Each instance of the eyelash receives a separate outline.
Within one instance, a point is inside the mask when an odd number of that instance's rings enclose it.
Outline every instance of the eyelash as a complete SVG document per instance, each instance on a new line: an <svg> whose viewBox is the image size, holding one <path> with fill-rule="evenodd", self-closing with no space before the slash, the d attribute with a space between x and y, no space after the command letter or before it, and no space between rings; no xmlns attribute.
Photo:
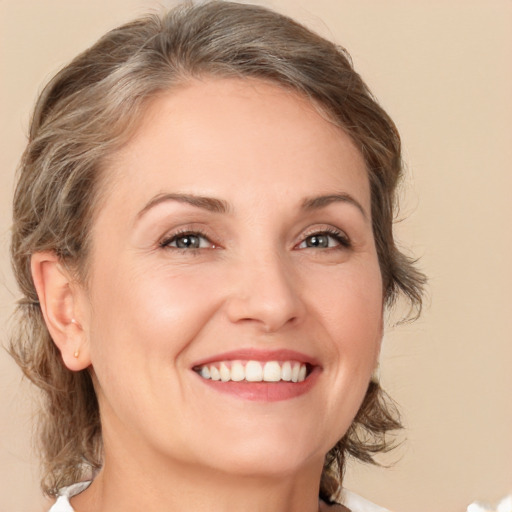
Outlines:
<svg viewBox="0 0 512 512"><path fill-rule="evenodd" d="M196 252L202 249L207 249L204 247L174 247L170 245L180 239L188 236L192 237L196 237L207 241L210 246L208 249L213 249L217 247L204 232L198 229L192 230L188 230L184 229L164 238L159 244L160 248L184 252ZM351 241L344 232L333 228L329 228L312 232L305 235L302 241L294 247L298 247L304 243L310 238L316 236L327 236L332 238L340 245L333 247L320 247L320 249L348 249L352 247ZM315 248L313 247L303 247L306 248Z"/></svg>
<svg viewBox="0 0 512 512"><path fill-rule="evenodd" d="M328 228L318 231L314 231L306 235L302 241L298 245L303 244L309 238L316 236L327 236L333 238L339 245L339 247L328 247L323 249L348 249L352 247L351 241L348 237L343 231L333 228ZM313 248L312 246L308 248Z"/></svg>
<svg viewBox="0 0 512 512"><path fill-rule="evenodd" d="M179 231L171 235L164 238L159 244L160 248L175 250L185 252L195 252L202 249L206 249L203 247L192 247L186 248L174 247L169 244L177 241L178 239L187 237L187 236L200 238L205 240L212 246L207 249L212 249L216 248L215 244L213 243L205 233L198 229L192 230L188 230L184 229L186 230Z"/></svg>

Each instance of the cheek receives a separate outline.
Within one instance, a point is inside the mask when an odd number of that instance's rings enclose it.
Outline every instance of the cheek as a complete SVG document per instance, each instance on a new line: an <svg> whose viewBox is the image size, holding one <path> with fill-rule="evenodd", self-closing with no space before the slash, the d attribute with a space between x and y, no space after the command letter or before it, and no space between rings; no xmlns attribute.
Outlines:
<svg viewBox="0 0 512 512"><path fill-rule="evenodd" d="M204 273L170 270L164 265L158 264L141 269L118 262L116 268L106 268L95 276L93 301L94 315L93 349L103 352L99 356L106 355L104 351L121 350L131 353L144 352L145 357L154 354L161 358L163 351L169 357L175 357L193 338L216 309L218 302L214 295L214 290L218 289L215 273Z"/></svg>
<svg viewBox="0 0 512 512"><path fill-rule="evenodd" d="M382 320L383 304L383 295L382 280L378 264L372 260L365 259L352 265L340 266L333 270L328 269L306 276L306 285L310 290L313 297L312 304L318 304L320 310L335 324L349 326L367 326L370 331L371 326L376 323L380 324Z"/></svg>
<svg viewBox="0 0 512 512"><path fill-rule="evenodd" d="M187 364L186 352L215 311L217 302L212 292L216 289L215 276L170 272L167 268L158 265L148 266L143 271L120 261L116 267L106 268L94 276L94 295L92 299L94 310L91 337L91 360L95 375L98 394L105 418L123 418L141 430L147 428L140 423L141 417L165 418L164 423L169 424L173 415L186 406L182 401L184 393L183 383L180 377ZM136 402L136 412L133 416L133 406ZM162 404L166 404L167 410L163 411Z"/></svg>
<svg viewBox="0 0 512 512"><path fill-rule="evenodd" d="M315 310L315 315L320 318L319 322L327 332L333 354L333 360L341 361L343 368L342 375L361 375L364 383L374 368L378 357L383 330L383 303L381 274L377 262L368 259L350 267L340 268L338 272L328 272L324 275L317 275L307 284L314 292L310 304Z"/></svg>

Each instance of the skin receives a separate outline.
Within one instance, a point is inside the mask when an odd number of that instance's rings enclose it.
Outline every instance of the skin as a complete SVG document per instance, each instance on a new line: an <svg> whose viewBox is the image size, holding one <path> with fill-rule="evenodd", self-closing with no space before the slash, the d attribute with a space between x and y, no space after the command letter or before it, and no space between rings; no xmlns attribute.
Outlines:
<svg viewBox="0 0 512 512"><path fill-rule="evenodd" d="M109 161L101 203L94 221L87 287L73 281L52 253L37 253L32 260L32 270L47 323L66 364L71 370L91 368L101 410L106 464L90 488L71 501L79 512L154 511L276 511L312 512L318 510L318 487L325 454L348 429L362 401L378 357L382 334L382 284L371 224L369 184L363 158L348 136L323 117L307 99L274 85L246 80L205 78L153 99L135 136ZM191 369L197 361L240 348L263 350L290 349L316 360L317 379L306 394L278 401L252 400L214 390ZM211 211L183 200L159 200L162 194L185 194L221 200L226 212ZM177 249L177 232L202 233L198 249ZM322 206L303 208L307 199L336 195L343 197ZM316 233L328 247L311 244ZM341 234L343 243L330 232Z"/></svg>

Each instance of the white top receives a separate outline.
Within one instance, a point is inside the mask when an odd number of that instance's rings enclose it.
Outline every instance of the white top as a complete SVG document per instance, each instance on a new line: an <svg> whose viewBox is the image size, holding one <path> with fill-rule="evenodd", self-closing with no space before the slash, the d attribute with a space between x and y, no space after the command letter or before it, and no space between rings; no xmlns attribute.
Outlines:
<svg viewBox="0 0 512 512"><path fill-rule="evenodd" d="M339 498L342 504L351 510L351 512L389 512L388 510L377 506L357 495L347 490L343 490ZM69 501L72 497L78 494L87 488L91 482L88 481L75 484L60 490L56 503L51 508L48 512L75 512Z"/></svg>
<svg viewBox="0 0 512 512"><path fill-rule="evenodd" d="M348 508L353 512L391 512L387 509L383 508L376 505L356 494L346 489L343 489L338 500L342 504Z"/></svg>
<svg viewBox="0 0 512 512"><path fill-rule="evenodd" d="M57 500L48 512L74 512L74 510L71 506L69 499L78 494L84 490L90 485L91 481L87 481L83 482L80 482L70 486L64 488L60 490Z"/></svg>

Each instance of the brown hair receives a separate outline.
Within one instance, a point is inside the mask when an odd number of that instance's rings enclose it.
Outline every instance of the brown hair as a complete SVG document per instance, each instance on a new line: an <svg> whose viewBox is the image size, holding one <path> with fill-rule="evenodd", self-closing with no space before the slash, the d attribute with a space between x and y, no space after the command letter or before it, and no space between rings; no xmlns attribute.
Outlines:
<svg viewBox="0 0 512 512"><path fill-rule="evenodd" d="M392 231L397 187L402 171L400 139L394 123L377 103L360 77L354 70L347 52L286 17L262 7L212 0L198 5L188 3L177 7L162 16L150 15L112 30L58 73L42 92L34 111L28 144L21 162L15 195L11 253L15 274L24 297L17 307L18 320L11 339L11 352L27 377L41 389L43 398L39 428L43 472L42 487L47 494L55 494L58 488L75 482L102 465L102 440L98 406L89 371L72 373L65 367L44 323L30 270L31 255L38 251L51 250L81 279L85 279L90 229L100 188L102 164L133 132L148 101L158 92L168 90L197 76L240 77L266 80L306 95L352 138L365 159L371 188L373 226L387 305L391 305L401 291L419 313L424 277L396 247ZM350 429L327 455L321 485L321 496L327 498L339 489L347 454L371 463L374 453L387 449L386 432L401 428L396 410L376 382L371 382L363 403Z"/></svg>

